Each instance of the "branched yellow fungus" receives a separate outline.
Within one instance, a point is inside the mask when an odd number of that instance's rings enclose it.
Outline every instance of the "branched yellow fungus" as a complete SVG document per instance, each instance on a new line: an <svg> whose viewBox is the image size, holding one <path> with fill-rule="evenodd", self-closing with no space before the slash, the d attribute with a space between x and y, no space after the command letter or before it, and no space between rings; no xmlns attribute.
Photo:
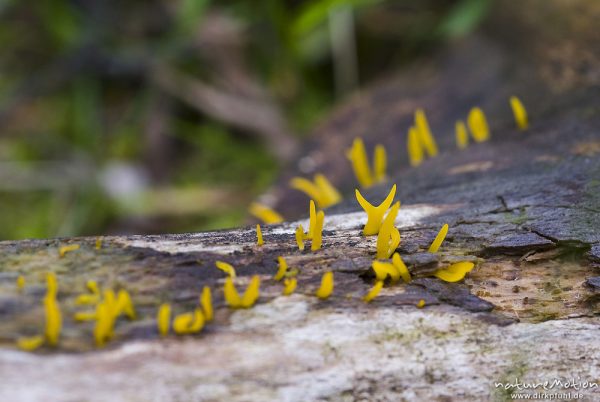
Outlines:
<svg viewBox="0 0 600 402"><path fill-rule="evenodd" d="M132 320L136 318L136 314L131 298L129 294L126 290L122 289L118 292L116 303L115 312L115 316L117 317L122 314L125 314L128 318Z"/></svg>
<svg viewBox="0 0 600 402"><path fill-rule="evenodd" d="M459 149L464 149L468 146L468 142L469 142L467 129L464 122L460 120L455 123L455 136L456 144Z"/></svg>
<svg viewBox="0 0 600 402"><path fill-rule="evenodd" d="M320 208L325 208L329 206L334 205L340 202L342 198L338 191L323 174L315 174L313 182L307 179L299 177L295 177L291 179L290 184L291 187L305 193L318 204Z"/></svg>
<svg viewBox="0 0 600 402"><path fill-rule="evenodd" d="M430 157L434 157L438 154L438 150L437 146L430 129L425 113L422 109L417 109L415 113L415 124L420 142L427 153Z"/></svg>
<svg viewBox="0 0 600 402"><path fill-rule="evenodd" d="M446 282L457 282L463 279L465 275L473 269L474 265L472 262L459 262L442 269L437 270L433 275Z"/></svg>
<svg viewBox="0 0 600 402"><path fill-rule="evenodd" d="M372 261L372 268L378 281L384 281L389 276L393 284L398 281L400 277L400 274L398 270L392 263L377 261Z"/></svg>
<svg viewBox="0 0 600 402"><path fill-rule="evenodd" d="M234 278L236 277L236 273L234 267L231 265L225 262L221 261L216 261L215 264L217 268L226 273L229 277Z"/></svg>
<svg viewBox="0 0 600 402"><path fill-rule="evenodd" d="M163 303L159 308L157 314L157 326L159 334L164 337L168 334L170 325L171 315L171 306L167 303Z"/></svg>
<svg viewBox="0 0 600 402"><path fill-rule="evenodd" d="M249 308L253 306L259 298L260 278L258 275L254 275L251 279L250 283L248 286L241 299L241 303L240 307L245 308Z"/></svg>
<svg viewBox="0 0 600 402"><path fill-rule="evenodd" d="M261 220L266 224L273 224L280 223L284 220L282 216L272 209L264 205L257 203L252 203L249 208L249 211L252 215Z"/></svg>
<svg viewBox="0 0 600 402"><path fill-rule="evenodd" d="M61 258L65 256L67 254L66 253L77 250L81 247L80 246L79 244L70 244L72 245L62 246L59 249L59 255Z"/></svg>
<svg viewBox="0 0 600 402"><path fill-rule="evenodd" d="M96 250L100 250L102 247L103 238L101 237L97 237L95 241L95 248Z"/></svg>
<svg viewBox="0 0 600 402"><path fill-rule="evenodd" d="M332 294L334 287L334 279L333 272L329 271L323 275L321 280L321 284L319 288L316 292L316 296L321 299L327 299Z"/></svg>
<svg viewBox="0 0 600 402"><path fill-rule="evenodd" d="M300 251L303 251L304 249L305 248L303 238L304 240L304 230L302 226L303 225L299 225L296 230L295 232L295 236L298 247Z"/></svg>
<svg viewBox="0 0 600 402"><path fill-rule="evenodd" d="M323 211L319 211L317 214L315 227L313 232L313 236L311 244L311 251L319 250L322 246L322 233L324 222L324 216L325 216Z"/></svg>
<svg viewBox="0 0 600 402"><path fill-rule="evenodd" d="M368 303L378 296L383 286L384 282L380 280L378 280L375 284L363 298L364 302Z"/></svg>
<svg viewBox="0 0 600 402"><path fill-rule="evenodd" d="M21 275L19 275L16 281L17 289L20 292L24 289L25 285L25 280L23 276Z"/></svg>
<svg viewBox="0 0 600 402"><path fill-rule="evenodd" d="M423 160L423 152L421 144L419 138L419 134L418 130L414 127L410 127L407 138L407 149L409 158L409 162L411 166L415 167L421 164Z"/></svg>
<svg viewBox="0 0 600 402"><path fill-rule="evenodd" d="M424 307L425 305L426 304L424 299L420 299L416 306L416 307L420 309Z"/></svg>
<svg viewBox="0 0 600 402"><path fill-rule="evenodd" d="M256 228L257 242L257 246L261 246L265 243L264 242L260 225L258 224L257 223Z"/></svg>
<svg viewBox="0 0 600 402"><path fill-rule="evenodd" d="M286 296L292 294L295 290L297 286L297 279L295 278L286 278L284 281L284 288L282 294Z"/></svg>
<svg viewBox="0 0 600 402"><path fill-rule="evenodd" d="M17 339L17 346L21 349L27 351L32 351L38 348L43 345L44 341L44 337L39 335L28 337L22 337Z"/></svg>
<svg viewBox="0 0 600 402"><path fill-rule="evenodd" d="M346 151L347 158L351 161L354 173L361 187L367 188L385 179L385 173L387 162L387 157L385 149L382 145L378 144L375 148L374 152L373 169L371 170L363 141L359 138L356 138L353 142L352 147Z"/></svg>
<svg viewBox="0 0 600 402"><path fill-rule="evenodd" d="M380 144L375 146L374 154L374 158L373 167L374 177L373 179L374 183L378 183L384 181L386 176L387 162L387 156L386 151L384 146Z"/></svg>
<svg viewBox="0 0 600 402"><path fill-rule="evenodd" d="M510 97L510 103L511 107L517 126L520 130L526 130L528 127L528 117L527 112L521 101L515 96Z"/></svg>
<svg viewBox="0 0 600 402"><path fill-rule="evenodd" d="M430 246L428 252L432 253L436 253L439 249L447 234L448 230L448 224L444 224L436 236L434 240Z"/></svg>
<svg viewBox="0 0 600 402"><path fill-rule="evenodd" d="M470 110L467 120L467 123L473 137L476 142L481 142L485 141L489 139L489 129L486 118L483 112L480 108L476 107Z"/></svg>
<svg viewBox="0 0 600 402"><path fill-rule="evenodd" d="M207 322L212 320L214 316L214 312L212 302L212 296L210 288L208 286L204 286L201 295L200 300L200 304L204 317Z"/></svg>
<svg viewBox="0 0 600 402"><path fill-rule="evenodd" d="M286 260L281 256L279 257L278 258L278 270L274 278L277 282L284 278L285 275L287 271L288 266Z"/></svg>
<svg viewBox="0 0 600 402"><path fill-rule="evenodd" d="M392 258L392 265L394 266L405 283L407 283L411 282L411 276L405 264L398 253L394 253L393 257Z"/></svg>
<svg viewBox="0 0 600 402"><path fill-rule="evenodd" d="M367 214L367 221L363 230L363 235L368 236L378 234L380 228L385 214L392 204L396 191L396 185L394 184L386 198L380 205L376 207L369 203L361 194L357 188L355 191L356 197L358 202Z"/></svg>
<svg viewBox="0 0 600 402"><path fill-rule="evenodd" d="M93 321L97 319L97 316L95 311L91 312L79 312L75 313L73 317L75 321L81 322L86 321Z"/></svg>
<svg viewBox="0 0 600 402"><path fill-rule="evenodd" d="M228 276L225 281L224 288L223 287L225 300L228 305L233 308L238 308L241 304L241 298L234 285L232 277Z"/></svg>
<svg viewBox="0 0 600 402"><path fill-rule="evenodd" d="M392 207L383 221L378 234L377 243L377 258L382 259L389 258L400 243L400 234L398 230L394 225L397 214L400 207L400 202L396 202Z"/></svg>
<svg viewBox="0 0 600 402"><path fill-rule="evenodd" d="M204 325L205 319L202 313L199 309L195 309L193 313L189 312L180 314L175 317L173 321L173 329L176 334L191 334L200 332Z"/></svg>

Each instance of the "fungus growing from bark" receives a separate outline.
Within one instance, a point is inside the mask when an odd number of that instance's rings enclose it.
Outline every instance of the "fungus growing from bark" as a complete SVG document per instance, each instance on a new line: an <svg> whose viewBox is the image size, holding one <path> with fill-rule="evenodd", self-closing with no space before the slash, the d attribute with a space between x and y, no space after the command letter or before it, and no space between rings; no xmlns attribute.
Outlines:
<svg viewBox="0 0 600 402"><path fill-rule="evenodd" d="M257 203L252 203L249 208L249 212L254 216L262 221L266 224L274 224L283 222L284 218L278 213L272 209L264 205Z"/></svg>
<svg viewBox="0 0 600 402"><path fill-rule="evenodd" d="M327 299L332 294L334 287L334 279L333 272L328 271L323 275L321 280L321 284L319 288L316 292L316 296L320 299Z"/></svg>
<svg viewBox="0 0 600 402"><path fill-rule="evenodd" d="M323 174L316 174L312 182L306 178L296 177L292 178L289 185L293 188L303 192L318 204L320 208L325 208L336 204L340 202L342 198L339 192L329 181Z"/></svg>
<svg viewBox="0 0 600 402"><path fill-rule="evenodd" d="M358 202L363 209L367 214L367 221L363 230L363 235L368 236L378 234L385 214L392 204L396 191L396 185L394 184L386 198L379 206L375 207L364 198L358 189L355 190L355 194Z"/></svg>

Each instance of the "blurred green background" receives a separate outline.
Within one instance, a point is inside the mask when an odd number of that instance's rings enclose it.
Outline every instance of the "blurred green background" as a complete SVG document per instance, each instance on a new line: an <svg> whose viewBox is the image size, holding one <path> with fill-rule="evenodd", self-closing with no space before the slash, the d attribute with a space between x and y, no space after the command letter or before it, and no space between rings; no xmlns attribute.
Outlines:
<svg viewBox="0 0 600 402"><path fill-rule="evenodd" d="M489 10L490 0L318 0L310 1L278 0L146 0L142 1L92 0L0 0L0 239L124 233L184 232L236 226L245 222L247 205L275 179L279 166L291 160L310 129L331 110L334 104L363 86L437 49L443 42L472 31Z"/></svg>

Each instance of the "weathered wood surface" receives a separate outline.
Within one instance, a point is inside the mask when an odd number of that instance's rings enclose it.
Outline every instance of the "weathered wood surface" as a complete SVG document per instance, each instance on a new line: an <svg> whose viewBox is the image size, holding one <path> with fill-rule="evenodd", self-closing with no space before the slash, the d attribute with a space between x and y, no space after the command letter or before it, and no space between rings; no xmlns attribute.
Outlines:
<svg viewBox="0 0 600 402"><path fill-rule="evenodd" d="M321 126L301 165L328 174L345 193L346 201L326 211L323 250L298 252L293 236L297 221L263 228L265 246L256 247L254 228L180 235L105 237L101 249L96 251L94 238L0 242L0 401L28 400L87 401L126 400L273 401L354 400L506 400L511 393L494 387L494 382L537 381L573 378L600 383L599 319L600 209L600 115L597 73L575 74L587 83L548 85L553 81L533 72L542 65L526 57L516 62L493 34L459 43L443 56L437 70L420 70L427 78L410 71L341 107L331 120ZM411 283L385 287L380 296L368 305L360 300L373 283L369 268L375 252L375 239L361 237L360 230L365 218L352 196L353 183L342 152L356 134L371 143L384 142L391 156L390 181L367 192L367 199L381 199L393 181L398 184L402 206L396 222L403 238L399 250L414 278ZM75 305L75 295L84 292L87 279L96 279L103 288L129 289L140 318L134 321L118 320L115 339L103 350L96 350L92 336L93 323L75 323L72 314L86 309ZM204 284L213 287L217 316L199 335L159 339L154 316L159 303L171 302L176 313L193 309ZM16 337L39 333L43 326L44 273L57 272L64 329L59 346L25 354L14 347ZM442 153L414 170L404 166L405 134L417 106L425 106ZM255 273L262 277L260 301L252 310L233 311L226 308L221 291L225 275L213 266L218 258L237 266L239 288ZM491 123L492 140L460 152L453 147L452 124L476 104L482 105ZM307 198L286 188L285 181L299 170L291 169L271 195L288 216L300 216L307 207ZM476 267L462 283L451 284L429 277L435 268L458 260L476 261ZM282 285L272 280L278 255L299 271L297 294L281 297ZM531 128L525 132L515 131L506 99L515 92L531 110ZM320 301L313 296L323 271L335 272L335 292L329 300ZM427 254L426 249L443 223L450 223L450 232L439 254ZM58 247L76 242L82 247L59 258ZM26 288L19 294L14 283L19 273L25 276ZM581 390L585 400L597 400L599 390ZM415 306L423 298L425 309ZM514 23L516 33L524 27Z"/></svg>

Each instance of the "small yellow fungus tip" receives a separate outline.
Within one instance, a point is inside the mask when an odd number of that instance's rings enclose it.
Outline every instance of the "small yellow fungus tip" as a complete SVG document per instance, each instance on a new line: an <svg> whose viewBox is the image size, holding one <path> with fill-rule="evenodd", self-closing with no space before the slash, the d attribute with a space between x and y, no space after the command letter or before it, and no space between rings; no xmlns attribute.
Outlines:
<svg viewBox="0 0 600 402"><path fill-rule="evenodd" d="M363 301L367 303L371 302L375 297L377 297L381 290L383 286L383 281L379 280L375 283L375 284L363 298Z"/></svg>
<svg viewBox="0 0 600 402"><path fill-rule="evenodd" d="M333 272L328 271L323 275L321 280L321 284L319 288L316 292L316 296L320 299L325 299L329 298L333 291L334 287L334 279Z"/></svg>
<svg viewBox="0 0 600 402"><path fill-rule="evenodd" d="M227 277L224 286L224 294L226 303L232 308L251 308L259 298L260 278L257 274L251 278L249 285L242 296L240 296L236 289L232 277Z"/></svg>
<svg viewBox="0 0 600 402"><path fill-rule="evenodd" d="M59 256L62 258L69 252L77 250L81 247L80 246L79 244L70 244L72 245L68 245L59 247Z"/></svg>
<svg viewBox="0 0 600 402"><path fill-rule="evenodd" d="M281 256L279 257L278 258L278 270L274 278L277 281L281 281L279 280L283 279L286 274L288 266L286 260Z"/></svg>
<svg viewBox="0 0 600 402"><path fill-rule="evenodd" d="M425 307L425 303L426 304L424 299L420 299L416 306L417 308L421 309Z"/></svg>
<svg viewBox="0 0 600 402"><path fill-rule="evenodd" d="M316 216L316 223L312 234L311 251L316 251L322 248L322 234L324 223L324 219L325 215L323 211L319 211Z"/></svg>
<svg viewBox="0 0 600 402"><path fill-rule="evenodd" d="M115 318L123 314L128 318L132 320L136 318L136 314L132 300L127 290L121 289L118 293L116 299L116 303L114 311Z"/></svg>
<svg viewBox="0 0 600 402"><path fill-rule="evenodd" d="M400 202L396 202L392 207L383 221L378 234L377 243L377 258L382 259L389 258L395 250L400 245L400 234L397 228L394 226L396 217L400 207Z"/></svg>
<svg viewBox="0 0 600 402"><path fill-rule="evenodd" d="M262 221L266 224L273 224L280 223L284 221L283 217L278 213L272 209L266 206L259 203L252 203L249 208L249 212L254 216Z"/></svg>
<svg viewBox="0 0 600 402"><path fill-rule="evenodd" d="M510 99L510 104L517 126L521 130L526 130L528 127L528 117L527 112L520 99L513 95Z"/></svg>
<svg viewBox="0 0 600 402"><path fill-rule="evenodd" d="M489 127L484 112L480 108L475 107L470 110L467 120L467 123L473 137L476 142L480 142L487 141L490 135L489 131Z"/></svg>
<svg viewBox="0 0 600 402"><path fill-rule="evenodd" d="M283 295L287 296L292 294L295 290L297 286L297 279L295 278L287 278L285 279L284 280L284 288L282 292Z"/></svg>
<svg viewBox="0 0 600 402"><path fill-rule="evenodd" d="M304 239L304 230L302 226L303 225L299 225L296 230L295 232L295 236L298 247L300 251L303 251L305 247L303 239Z"/></svg>
<svg viewBox="0 0 600 402"><path fill-rule="evenodd" d="M325 208L336 204L340 202L342 198L339 192L323 174L316 174L314 177L313 182L305 178L297 177L292 178L289 185L293 188L303 192L316 202L320 208Z"/></svg>
<svg viewBox="0 0 600 402"><path fill-rule="evenodd" d="M17 290L20 292L24 289L25 285L25 278L21 275L19 275L16 281Z"/></svg>
<svg viewBox="0 0 600 402"><path fill-rule="evenodd" d="M257 242L257 246L262 246L264 243L262 232L260 225L261 224L257 224L256 227Z"/></svg>
<svg viewBox="0 0 600 402"><path fill-rule="evenodd" d="M424 149L430 157L434 157L438 154L438 150L437 145L429 127L429 125L425 113L422 109L417 109L415 113L415 124L420 144L422 145Z"/></svg>
<svg viewBox="0 0 600 402"><path fill-rule="evenodd" d="M460 120L455 123L455 138L458 149L465 149L468 145L469 139L467 129L465 123Z"/></svg>
<svg viewBox="0 0 600 402"><path fill-rule="evenodd" d="M99 295L100 293L98 285L96 281L92 280L88 280L86 283L86 286L87 288L91 293L95 295Z"/></svg>
<svg viewBox="0 0 600 402"><path fill-rule="evenodd" d="M210 288L208 286L204 286L201 294L200 301L200 305L206 321L212 321L214 316L214 311L212 303L212 296Z"/></svg>
<svg viewBox="0 0 600 402"><path fill-rule="evenodd" d="M465 277L466 273L470 272L474 268L474 264L471 262L459 262L442 269L437 270L434 274L434 276L446 282L457 282L461 280Z"/></svg>
<svg viewBox="0 0 600 402"><path fill-rule="evenodd" d="M229 277L234 278L236 277L236 273L234 267L231 265L225 262L221 261L216 261L215 264L217 268L226 273Z"/></svg>
<svg viewBox="0 0 600 402"><path fill-rule="evenodd" d="M423 151L420 143L418 130L414 127L410 127L408 134L407 141L407 147L410 165L414 167L418 166L422 163L423 159Z"/></svg>
<svg viewBox="0 0 600 402"><path fill-rule="evenodd" d="M397 270L400 276L403 280L406 283L410 283L412 278L411 277L410 273L405 264L398 253L394 253L392 257L392 264Z"/></svg>
<svg viewBox="0 0 600 402"><path fill-rule="evenodd" d="M169 303L165 303L160 305L157 314L157 326L159 334L163 337L167 335L169 331L170 326L171 314L171 308Z"/></svg>
<svg viewBox="0 0 600 402"><path fill-rule="evenodd" d="M100 250L102 247L103 238L101 237L97 237L95 241L95 248L96 250Z"/></svg>
<svg viewBox="0 0 600 402"><path fill-rule="evenodd" d="M392 204L393 202L396 191L396 185L394 184L386 198L379 206L375 207L364 198L358 189L355 190L355 194L358 202L367 214L367 221L363 230L363 235L368 236L378 234L385 214Z"/></svg>
<svg viewBox="0 0 600 402"><path fill-rule="evenodd" d="M384 181L386 176L387 160L387 155L384 146L380 144L376 145L373 158L373 167L369 167L369 162L364 144L361 138L355 138L351 148L346 151L346 155L352 165L354 173L360 186L364 188L368 188L374 184Z"/></svg>
<svg viewBox="0 0 600 402"><path fill-rule="evenodd" d="M205 323L205 319L202 313L199 309L195 309L193 312L183 313L176 316L173 321L173 329L175 333L180 335L197 333L201 331Z"/></svg>
<svg viewBox="0 0 600 402"><path fill-rule="evenodd" d="M387 154L384 146L380 144L375 146L374 155L373 169L374 173L374 182L377 183L384 181L386 177L387 161Z"/></svg>
<svg viewBox="0 0 600 402"><path fill-rule="evenodd" d="M392 263L379 261L373 261L372 266L375 276L378 281L385 281L389 276L392 283L396 283L401 277L404 282L409 283L411 280L411 276L406 266L398 253L394 253L392 259Z"/></svg>
<svg viewBox="0 0 600 402"><path fill-rule="evenodd" d="M439 249L447 234L449 228L448 224L444 224L436 236L434 240L430 246L428 252L432 253L436 253Z"/></svg>
<svg viewBox="0 0 600 402"><path fill-rule="evenodd" d="M22 337L17 339L17 345L21 350L28 351L32 351L38 348L43 345L44 341L44 337L40 335L37 335L29 337Z"/></svg>

